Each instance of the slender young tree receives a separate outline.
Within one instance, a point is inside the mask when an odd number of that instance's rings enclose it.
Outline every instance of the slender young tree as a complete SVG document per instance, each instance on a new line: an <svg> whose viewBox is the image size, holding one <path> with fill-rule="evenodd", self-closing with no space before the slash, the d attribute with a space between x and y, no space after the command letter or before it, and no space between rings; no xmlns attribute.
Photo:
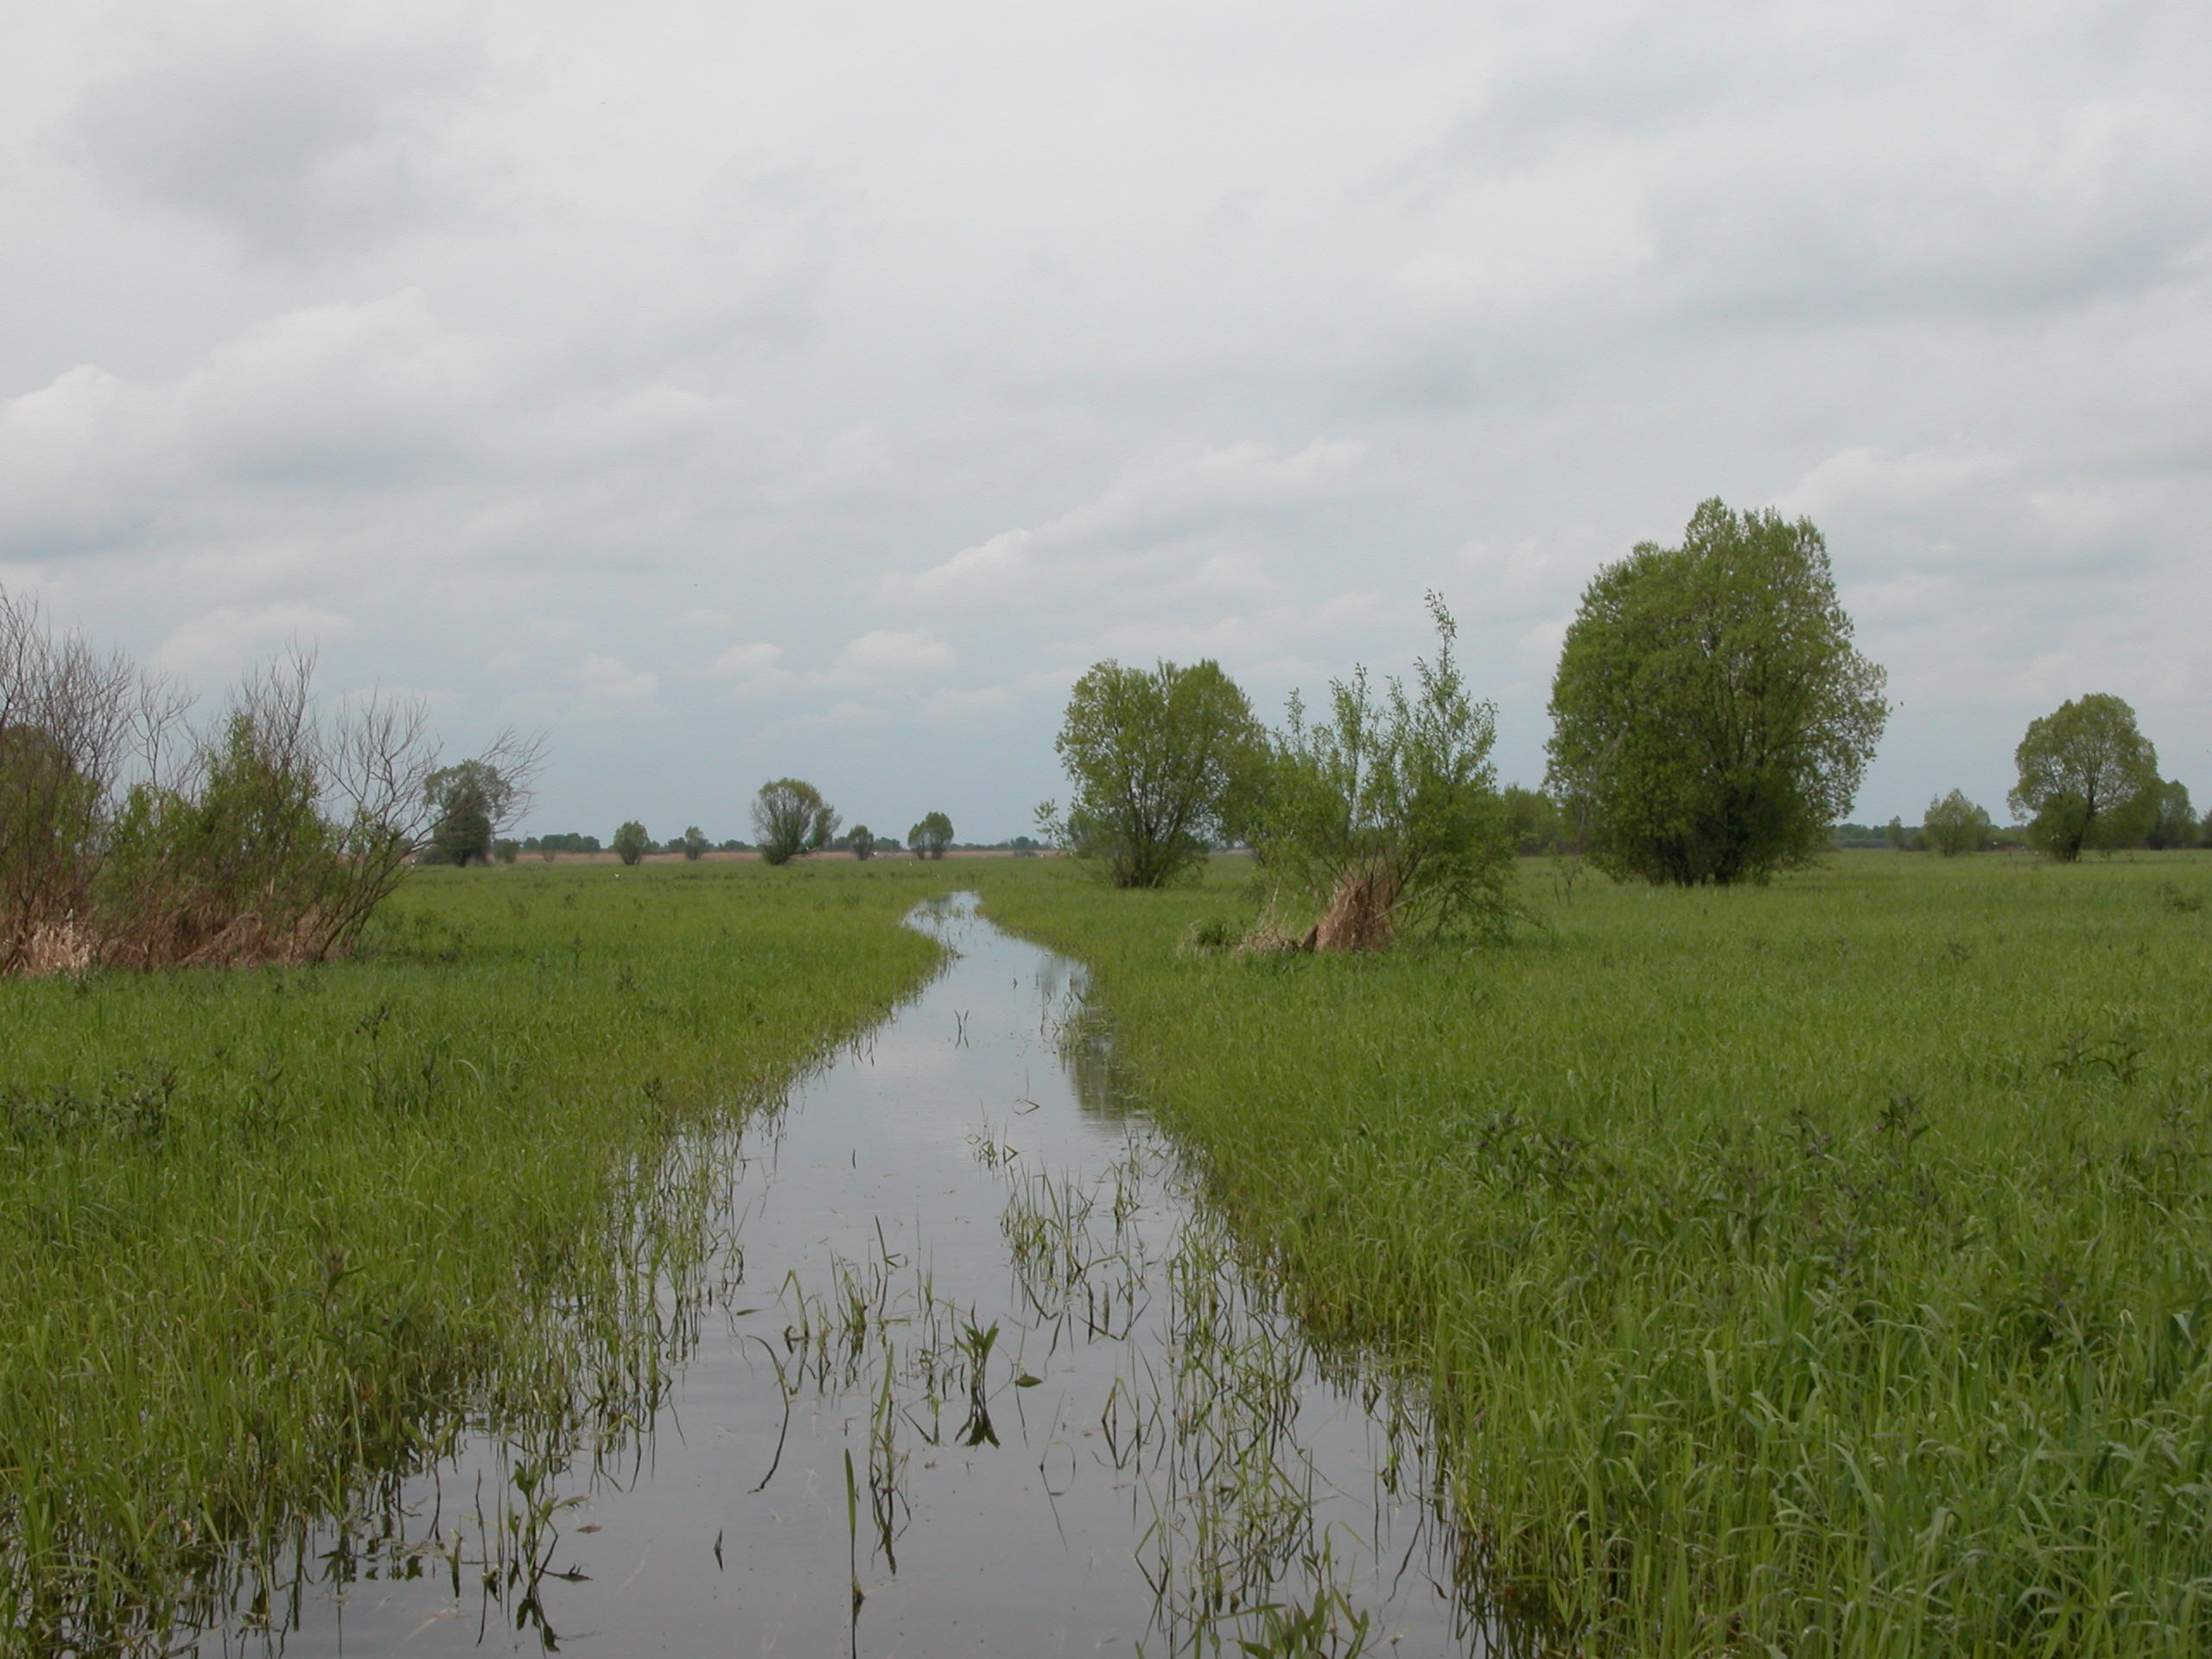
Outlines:
<svg viewBox="0 0 2212 1659"><path fill-rule="evenodd" d="M1268 871L1305 899L1324 906L1312 941L1319 949L1360 950L1380 946L1408 931L1502 931L1508 924L1514 843L1490 758L1495 738L1495 709L1469 694L1455 657L1456 624L1438 594L1427 598L1440 643L1433 659L1416 660L1413 686L1392 677L1376 696L1363 669L1332 685L1327 718L1308 724L1300 700L1294 696L1286 729L1275 738L1255 842Z"/></svg>

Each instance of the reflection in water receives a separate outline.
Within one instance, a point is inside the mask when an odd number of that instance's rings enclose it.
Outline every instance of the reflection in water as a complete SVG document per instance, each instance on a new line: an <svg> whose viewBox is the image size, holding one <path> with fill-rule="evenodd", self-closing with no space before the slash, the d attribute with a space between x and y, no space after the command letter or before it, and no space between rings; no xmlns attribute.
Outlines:
<svg viewBox="0 0 2212 1659"><path fill-rule="evenodd" d="M1376 1381L1332 1372L1256 1279L1083 1027L1080 970L988 926L966 897L917 912L959 956L918 999L742 1135L690 1145L661 1179L715 1197L696 1219L713 1236L697 1267L659 1273L628 1381L582 1388L557 1411L456 1436L416 1478L391 1483L257 1564L228 1616L201 1630L202 1653L553 1649L791 1652L1471 1653L1521 1645L1475 1599L1414 1406Z"/></svg>

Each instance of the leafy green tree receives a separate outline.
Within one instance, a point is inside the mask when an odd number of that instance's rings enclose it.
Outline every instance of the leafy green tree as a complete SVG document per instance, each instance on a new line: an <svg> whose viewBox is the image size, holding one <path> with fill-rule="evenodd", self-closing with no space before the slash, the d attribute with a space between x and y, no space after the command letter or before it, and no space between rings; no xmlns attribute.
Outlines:
<svg viewBox="0 0 2212 1659"><path fill-rule="evenodd" d="M2168 780L2158 785L2155 809L2145 840L2153 849L2188 849L2197 844L2201 825L2186 786L2177 780Z"/></svg>
<svg viewBox="0 0 2212 1659"><path fill-rule="evenodd" d="M698 861L710 847L710 842L697 825L687 827L677 845L687 861Z"/></svg>
<svg viewBox="0 0 2212 1659"><path fill-rule="evenodd" d="M2108 694L2089 694L2032 721L2016 752L2018 782L2007 798L2015 813L2028 820L2030 843L2060 861L2073 861L2084 849L2125 846L2144 836L2156 817L2159 781L2155 748L2139 731L2134 711L2123 699Z"/></svg>
<svg viewBox="0 0 2212 1659"><path fill-rule="evenodd" d="M639 821L626 821L616 830L609 845L625 866L636 866L652 848L652 841L645 827Z"/></svg>
<svg viewBox="0 0 2212 1659"><path fill-rule="evenodd" d="M875 839L868 827L864 824L857 824L847 834L847 843L856 860L864 861L871 858L875 849Z"/></svg>
<svg viewBox="0 0 2212 1659"><path fill-rule="evenodd" d="M939 811L931 811L910 829L906 842L916 858L943 859L954 840L954 828L948 816Z"/></svg>
<svg viewBox="0 0 2212 1659"><path fill-rule="evenodd" d="M1900 816L1894 816L1884 828L1884 838L1886 845L1892 850L1903 852L1923 851L1922 837L1918 834L1904 824Z"/></svg>
<svg viewBox="0 0 2212 1659"><path fill-rule="evenodd" d="M829 836L820 834L825 823L834 827L835 816L813 785L790 777L763 784L751 809L759 847L765 861L779 867L818 844L826 844Z"/></svg>
<svg viewBox="0 0 2212 1659"><path fill-rule="evenodd" d="M1506 830L1519 855L1535 855L1558 850L1561 841L1561 827L1557 804L1542 791L1510 785L1503 791L1502 806Z"/></svg>
<svg viewBox="0 0 2212 1659"><path fill-rule="evenodd" d="M1065 817L1049 800L1037 812L1041 834L1081 858L1096 861L1115 887L1159 887L1196 868L1216 842L1236 835L1249 817L1265 764L1266 739L1244 694L1213 660L1203 660L1185 669L1162 660L1148 671L1109 660L1095 665L1075 685L1055 746L1073 786Z"/></svg>
<svg viewBox="0 0 2212 1659"><path fill-rule="evenodd" d="M497 835L512 812L516 797L515 786L493 765L474 758L436 770L424 782L425 800L435 814L429 847L437 861L461 866L491 860Z"/></svg>
<svg viewBox="0 0 2212 1659"><path fill-rule="evenodd" d="M1567 634L1552 694L1549 788L1569 812L1587 820L1593 860L1614 875L1689 885L1755 880L1811 859L1827 847L1830 826L1846 816L1886 721L1884 671L1853 648L1852 622L1838 601L1824 540L1808 520L1785 521L1773 511L1737 513L1715 499L1699 506L1678 549L1645 543L1592 581Z"/></svg>
<svg viewBox="0 0 2212 1659"><path fill-rule="evenodd" d="M493 847L493 856L500 864L511 867L516 863L522 849L521 842L512 838L501 838L495 842Z"/></svg>
<svg viewBox="0 0 2212 1659"><path fill-rule="evenodd" d="M1926 811L1923 831L1925 843L1946 858L1980 851L1988 844L1993 828L1990 814L1956 789L1930 803Z"/></svg>
<svg viewBox="0 0 2212 1659"><path fill-rule="evenodd" d="M817 807L810 823L804 849L810 852L824 851L834 844L842 819L840 814L825 804Z"/></svg>
<svg viewBox="0 0 2212 1659"><path fill-rule="evenodd" d="M1325 908L1313 937L1318 949L1364 949L1383 944L1402 932L1466 928L1499 931L1510 913L1508 889L1514 849L1490 759L1495 738L1495 709L1469 696L1453 655L1457 626L1438 594L1427 598L1441 642L1434 661L1417 660L1413 690L1394 677L1376 696L1363 669L1332 685L1329 719L1308 725L1300 698L1294 695L1286 728L1275 737L1256 844L1268 869L1289 888Z"/></svg>

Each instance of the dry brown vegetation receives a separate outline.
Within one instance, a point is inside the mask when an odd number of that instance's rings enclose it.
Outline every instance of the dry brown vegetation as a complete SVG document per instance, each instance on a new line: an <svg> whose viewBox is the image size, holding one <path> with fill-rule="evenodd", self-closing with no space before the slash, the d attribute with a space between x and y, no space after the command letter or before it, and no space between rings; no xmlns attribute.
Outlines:
<svg viewBox="0 0 2212 1659"><path fill-rule="evenodd" d="M429 837L434 810L425 786L441 757L420 706L374 698L334 714L315 705L312 657L297 653L244 680L210 722L194 724L186 696L168 680L53 629L36 605L0 593L0 974L321 961L346 951ZM505 733L484 758L525 788L537 760L537 743Z"/></svg>

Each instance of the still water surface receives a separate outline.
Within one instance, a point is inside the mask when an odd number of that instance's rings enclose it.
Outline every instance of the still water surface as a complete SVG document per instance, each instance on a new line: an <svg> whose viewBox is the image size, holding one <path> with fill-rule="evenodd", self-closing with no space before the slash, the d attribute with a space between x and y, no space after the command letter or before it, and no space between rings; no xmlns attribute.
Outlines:
<svg viewBox="0 0 2212 1659"><path fill-rule="evenodd" d="M309 1582L277 1599L268 1628L235 1622L201 1638L200 1653L431 1654L528 1651L908 1656L1218 1652L1472 1654L1514 1645L1481 1610L1440 1508L1418 1414L1341 1364L1325 1364L1239 1265L1159 1135L1119 1092L1096 1045L1071 1039L1083 1007L1077 966L993 928L964 895L914 915L955 954L945 972L886 1023L721 1149L730 1174L713 1294L647 1433L579 1449L544 1473L516 1445L480 1435L412 1481L368 1537L324 1530L307 1549Z"/></svg>

